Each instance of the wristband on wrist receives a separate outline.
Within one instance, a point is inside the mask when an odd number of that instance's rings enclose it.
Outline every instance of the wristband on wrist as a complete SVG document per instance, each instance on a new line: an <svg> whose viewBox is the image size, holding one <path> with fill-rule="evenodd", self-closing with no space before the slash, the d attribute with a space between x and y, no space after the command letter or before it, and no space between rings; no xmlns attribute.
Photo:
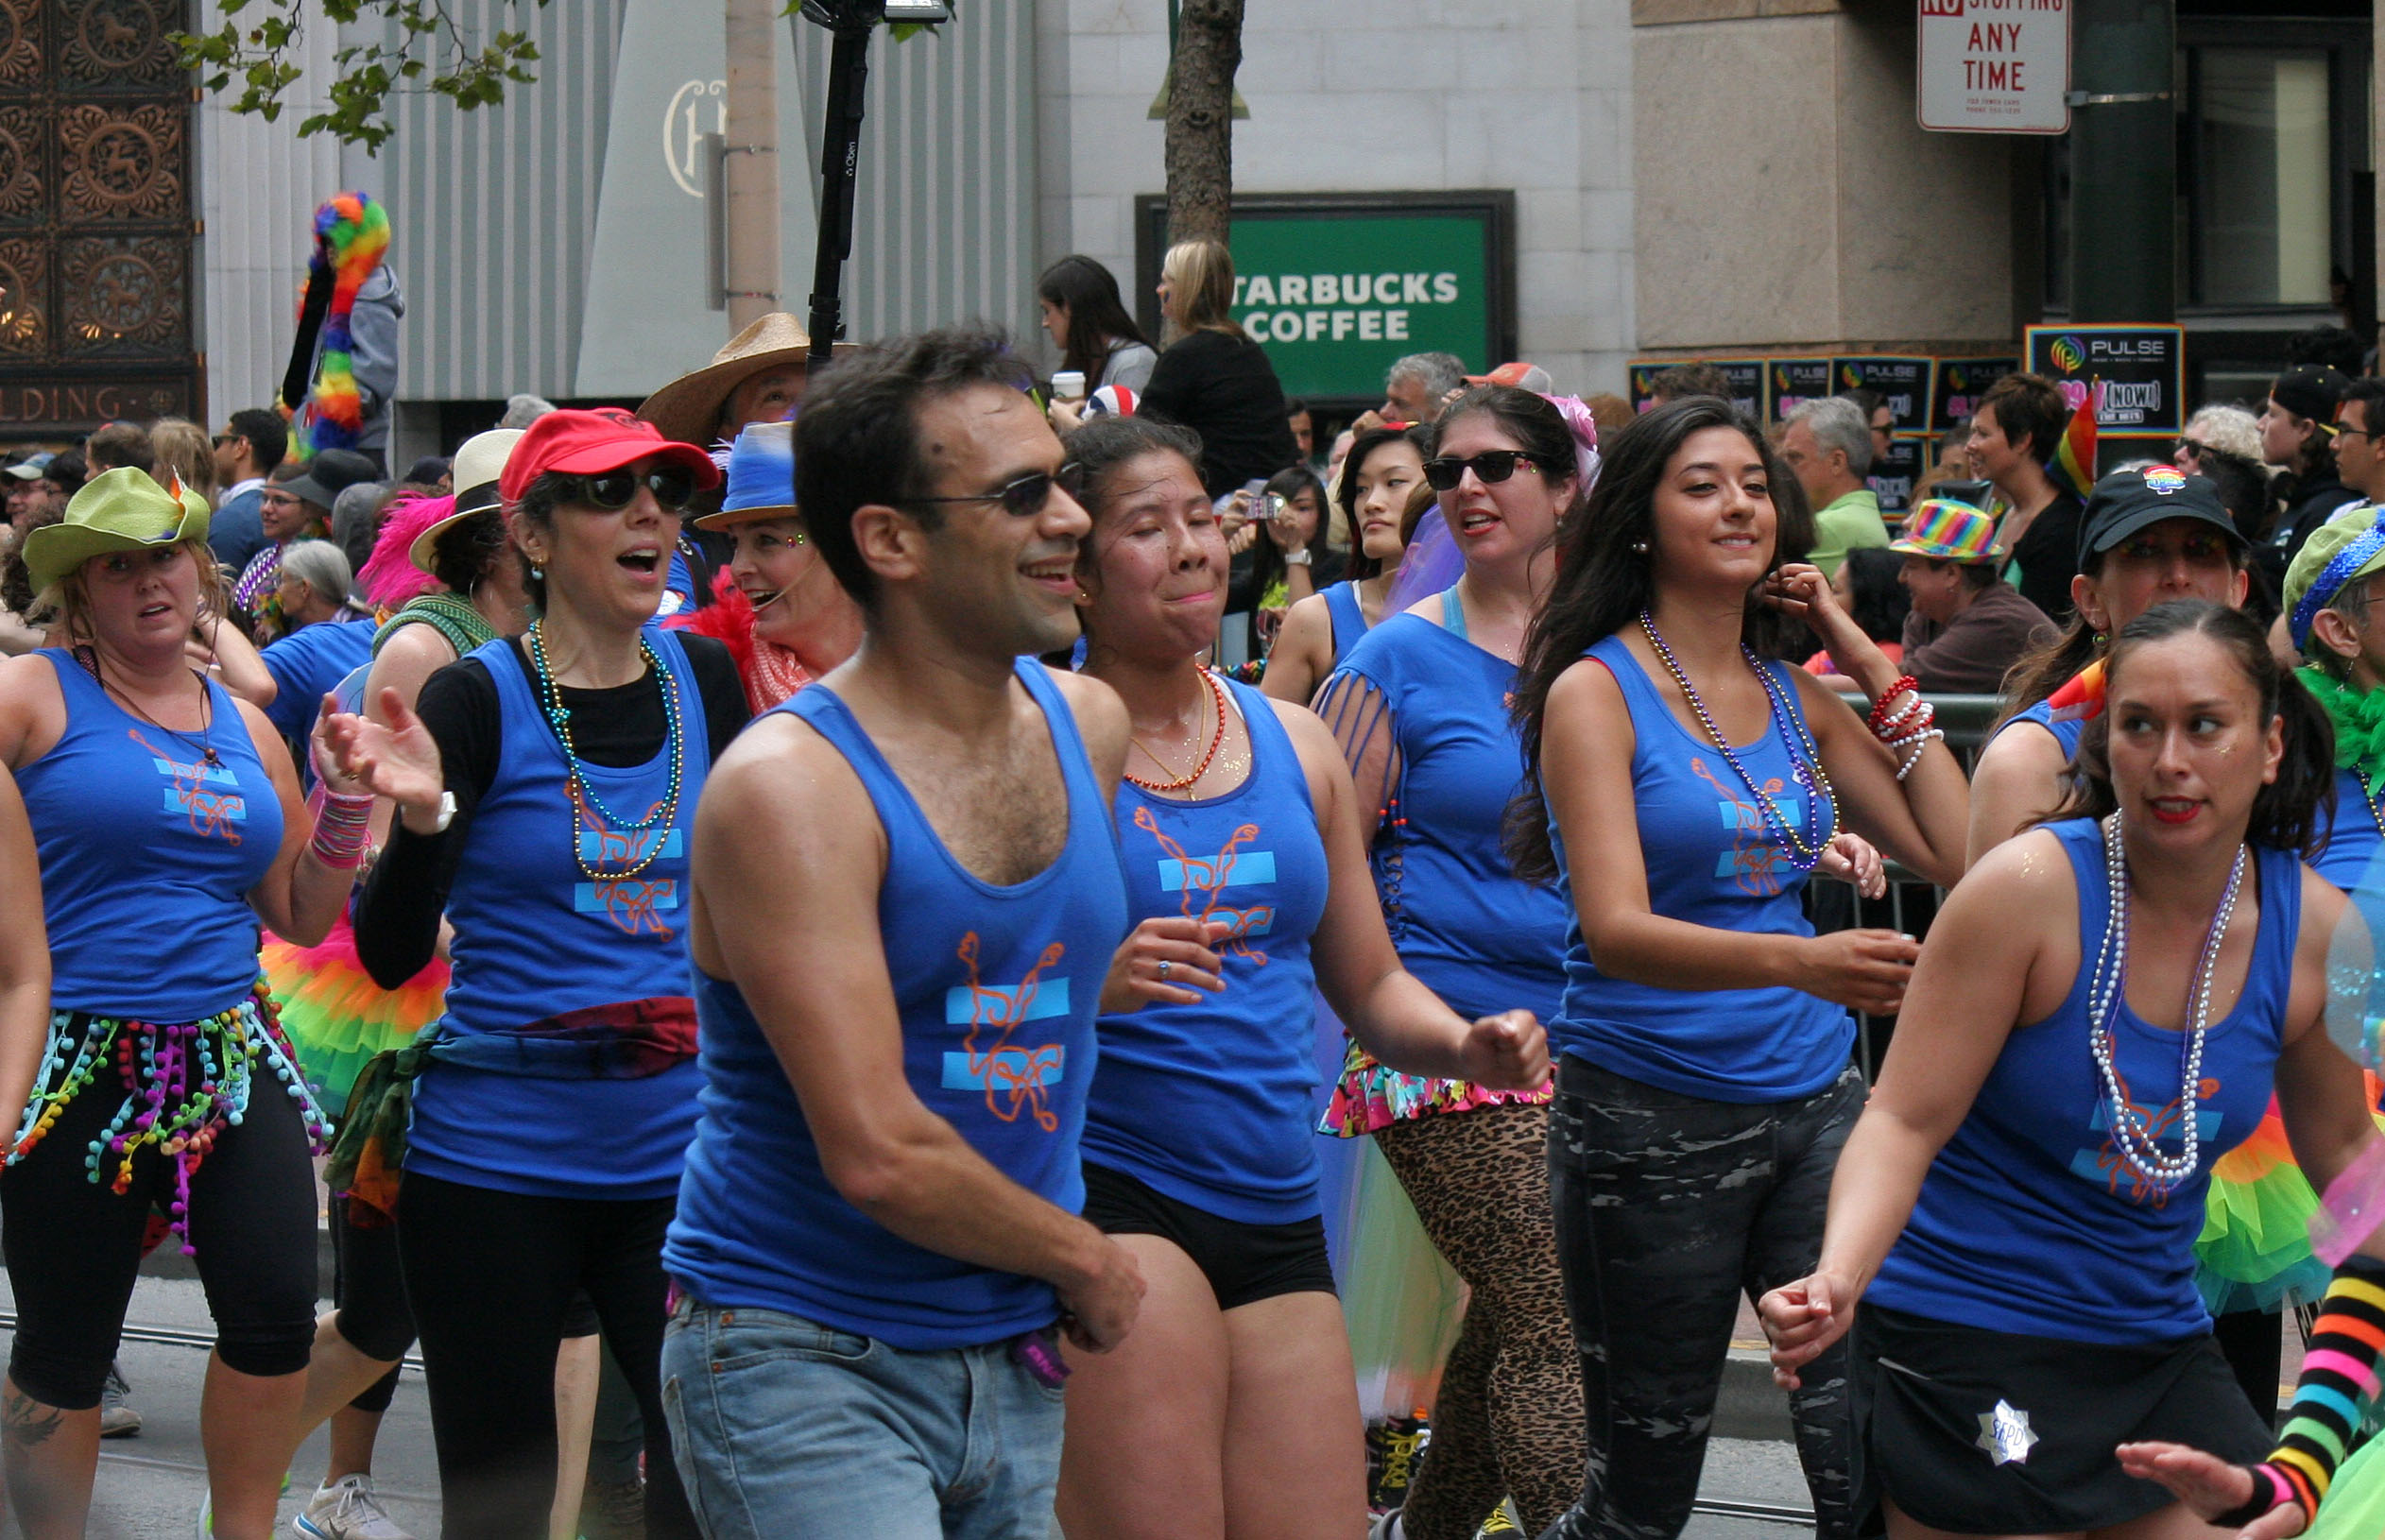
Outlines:
<svg viewBox="0 0 2385 1540"><path fill-rule="evenodd" d="M317 860L334 870L352 870L363 863L369 837L369 820L374 798L369 795L343 794L325 790L317 816L309 847Z"/></svg>

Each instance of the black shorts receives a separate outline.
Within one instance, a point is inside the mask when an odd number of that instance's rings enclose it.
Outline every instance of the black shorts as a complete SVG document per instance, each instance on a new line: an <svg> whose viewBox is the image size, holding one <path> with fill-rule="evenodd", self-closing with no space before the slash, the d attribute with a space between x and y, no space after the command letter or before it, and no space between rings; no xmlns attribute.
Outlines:
<svg viewBox="0 0 2385 1540"><path fill-rule="evenodd" d="M1167 1196L1125 1172L1087 1162L1083 1167L1086 1194L1083 1217L1106 1234L1144 1234L1166 1239L1183 1250L1208 1279L1222 1311L1279 1295L1303 1292L1336 1292L1320 1216L1277 1224L1248 1223L1219 1217Z"/></svg>
<svg viewBox="0 0 2385 1540"><path fill-rule="evenodd" d="M2256 1463L2273 1447L2274 1436L2252 1407L2210 1336L2142 1346L2112 1346L1960 1326L1865 1303L1860 1308L1851 1341L1851 1399L1857 1440L1856 1473L1862 1503L1875 1507L1883 1493L1915 1521L1951 1533L1999 1534L2074 1531L2121 1524L2175 1502L2165 1487L2129 1478L2114 1453L2120 1443L2163 1439L2203 1448L2233 1463Z"/></svg>

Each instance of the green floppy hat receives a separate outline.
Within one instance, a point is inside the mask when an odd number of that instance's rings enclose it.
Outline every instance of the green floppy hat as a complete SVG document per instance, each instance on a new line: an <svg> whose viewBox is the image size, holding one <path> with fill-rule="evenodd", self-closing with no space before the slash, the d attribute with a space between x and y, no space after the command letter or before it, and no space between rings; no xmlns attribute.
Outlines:
<svg viewBox="0 0 2385 1540"><path fill-rule="evenodd" d="M89 481L70 500L62 522L36 529L26 539L22 556L36 592L50 589L91 557L113 552L147 548L187 540L204 540L211 520L204 495L181 487L177 477L172 490L159 485L148 473L127 466L106 471Z"/></svg>

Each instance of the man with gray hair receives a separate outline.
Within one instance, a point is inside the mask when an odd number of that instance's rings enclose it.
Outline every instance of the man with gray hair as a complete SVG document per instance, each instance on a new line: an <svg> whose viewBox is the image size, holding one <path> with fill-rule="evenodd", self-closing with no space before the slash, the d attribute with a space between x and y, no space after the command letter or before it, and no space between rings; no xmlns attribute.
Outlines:
<svg viewBox="0 0 2385 1540"><path fill-rule="evenodd" d="M1448 396L1466 385L1465 365L1460 358L1445 351L1429 351L1405 355L1391 365L1386 377L1386 402L1378 411L1384 421L1431 422L1438 418Z"/></svg>
<svg viewBox="0 0 2385 1540"><path fill-rule="evenodd" d="M1876 496L1863 480L1874 457L1870 427L1861 407L1841 397L1808 400L1791 412L1779 441L1780 455L1798 481L1814 511L1814 543L1808 558L1827 575L1834 577L1848 550L1887 545L1890 539Z"/></svg>

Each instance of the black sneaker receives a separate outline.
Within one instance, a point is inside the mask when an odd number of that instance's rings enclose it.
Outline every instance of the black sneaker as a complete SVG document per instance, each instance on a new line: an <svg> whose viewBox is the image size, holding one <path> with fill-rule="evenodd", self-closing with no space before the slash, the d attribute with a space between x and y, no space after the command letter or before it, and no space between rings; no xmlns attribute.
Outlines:
<svg viewBox="0 0 2385 1540"><path fill-rule="evenodd" d="M1385 1418L1368 1424L1366 1435L1370 1512L1379 1514L1397 1510L1404 1503L1430 1439L1430 1423L1420 1409L1413 1416Z"/></svg>

